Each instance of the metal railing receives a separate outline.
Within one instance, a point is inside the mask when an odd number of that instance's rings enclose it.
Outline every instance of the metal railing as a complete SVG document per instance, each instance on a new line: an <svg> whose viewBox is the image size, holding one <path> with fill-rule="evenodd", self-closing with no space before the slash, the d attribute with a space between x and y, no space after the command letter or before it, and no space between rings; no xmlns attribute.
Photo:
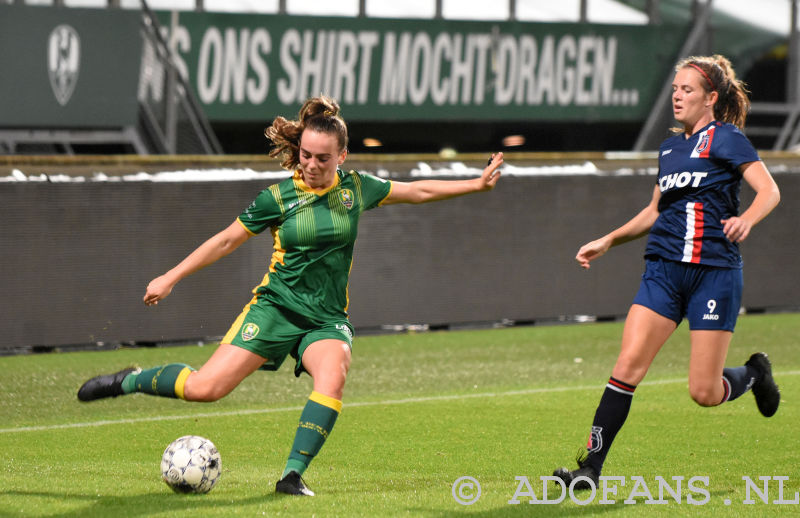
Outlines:
<svg viewBox="0 0 800 518"><path fill-rule="evenodd" d="M672 93L672 80L675 72L670 70L647 118L635 142L633 150L640 151L658 149L660 142L666 137L665 128L669 125L672 115L670 100ZM712 0L704 2L693 2L694 18L694 23L684 43L677 56L686 56L707 53L709 44L709 27L712 10Z"/></svg>
<svg viewBox="0 0 800 518"><path fill-rule="evenodd" d="M746 127L745 131L748 136L761 138L766 142L771 142L772 151L786 151L800 146L800 36L797 29L798 15L798 0L790 0L791 4L790 34L788 56L787 93L785 102L756 102L752 103L749 115L756 115L757 123ZM646 120L634 145L633 151L640 151L657 148L665 136L663 129L667 127L671 118L670 102L671 90L671 83L674 73L670 71ZM712 0L704 2L694 0L693 5L695 21L685 42L679 53L680 57L696 54L704 54L708 52Z"/></svg>
<svg viewBox="0 0 800 518"><path fill-rule="evenodd" d="M221 154L222 149L203 110L186 80L180 73L176 65L172 50L163 36L161 25L146 1L142 0L142 34L145 47L142 52L141 81L148 79L148 74L155 74L160 80L149 82L160 86L154 93L140 87L139 95L140 117L139 129L147 139L154 152L164 154ZM171 13L173 26L177 24L177 10Z"/></svg>
<svg viewBox="0 0 800 518"><path fill-rule="evenodd" d="M798 16L798 0L791 0L790 31L787 60L788 59L786 91L786 102L764 102L752 104L750 114L770 118L772 124L764 124L746 127L746 133L750 136L758 136L773 140L772 150L777 151L794 149L800 145L800 35L797 28Z"/></svg>

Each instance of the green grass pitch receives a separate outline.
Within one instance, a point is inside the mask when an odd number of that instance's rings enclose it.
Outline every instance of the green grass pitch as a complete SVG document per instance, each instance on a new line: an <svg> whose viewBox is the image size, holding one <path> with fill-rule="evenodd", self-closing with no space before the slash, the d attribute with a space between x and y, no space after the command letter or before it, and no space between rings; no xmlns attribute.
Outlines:
<svg viewBox="0 0 800 518"><path fill-rule="evenodd" d="M287 364L277 373L256 372L222 402L201 404L137 395L81 405L74 396L83 379L135 363L144 367L179 361L199 368L214 347L181 347L0 357L0 516L52 517L249 516L767 516L798 515L800 502L791 503L800 489L800 456L797 433L800 414L795 398L800 390L800 313L741 316L728 357L728 365L741 365L756 350L768 351L783 395L778 415L766 420L758 413L751 394L717 408L699 408L686 391L689 344L685 323L664 347L635 395L631 413L606 463L604 475L626 477L605 505L599 492L589 505L580 505L568 496L557 505L531 504L529 493L510 505L525 476L537 498L543 497L541 478L560 465L574 466L574 456L586 442L593 414L617 354L623 324L606 323L357 337L342 413L329 440L304 476L316 498L278 496L272 491L288 454L301 408L312 388L308 376L296 380ZM221 451L223 476L208 495L176 495L160 480L159 461L166 444L186 433L211 438ZM481 497L471 505L461 505L454 499L453 482L468 475L480 483ZM680 504L666 492L665 503L658 506L658 478L683 477ZM763 491L759 477L789 477L768 479L768 504L750 487L751 504L745 503L748 477ZM707 477L707 496L687 489L691 477ZM634 504L624 503L637 483L634 475L642 478ZM455 492L461 498L476 496L475 484ZM548 497L560 495L551 482ZM688 495L705 503L688 504Z"/></svg>

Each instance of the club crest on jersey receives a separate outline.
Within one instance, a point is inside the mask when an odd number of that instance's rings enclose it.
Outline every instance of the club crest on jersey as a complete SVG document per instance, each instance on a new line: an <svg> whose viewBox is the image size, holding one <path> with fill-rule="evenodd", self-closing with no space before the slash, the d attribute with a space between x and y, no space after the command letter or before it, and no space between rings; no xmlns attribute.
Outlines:
<svg viewBox="0 0 800 518"><path fill-rule="evenodd" d="M695 149L699 154L707 149L709 142L710 139L708 134L703 134Z"/></svg>
<svg viewBox="0 0 800 518"><path fill-rule="evenodd" d="M339 197L341 202L348 210L352 208L354 201L354 195L352 191L348 189L342 189L339 193Z"/></svg>
<svg viewBox="0 0 800 518"><path fill-rule="evenodd" d="M698 138L698 142L690 155L691 158L709 158L709 154L714 135L715 127L712 126L700 134Z"/></svg>
<svg viewBox="0 0 800 518"><path fill-rule="evenodd" d="M260 330L259 326L253 323L247 323L243 328L241 333L243 340L248 341L252 339L257 336Z"/></svg>

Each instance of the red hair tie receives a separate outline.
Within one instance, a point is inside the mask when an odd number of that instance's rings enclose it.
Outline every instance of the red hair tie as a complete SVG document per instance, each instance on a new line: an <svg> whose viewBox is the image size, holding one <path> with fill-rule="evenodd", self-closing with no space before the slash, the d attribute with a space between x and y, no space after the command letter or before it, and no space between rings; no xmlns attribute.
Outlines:
<svg viewBox="0 0 800 518"><path fill-rule="evenodd" d="M697 65L693 63L688 63L688 66L690 66L694 68L702 74L708 83L712 91L715 89L715 86L709 75L700 67Z"/></svg>

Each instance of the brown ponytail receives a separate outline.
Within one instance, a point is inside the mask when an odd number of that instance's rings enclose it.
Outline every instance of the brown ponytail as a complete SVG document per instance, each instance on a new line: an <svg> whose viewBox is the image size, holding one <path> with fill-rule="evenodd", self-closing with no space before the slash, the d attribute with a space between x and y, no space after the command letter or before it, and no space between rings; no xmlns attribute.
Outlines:
<svg viewBox="0 0 800 518"><path fill-rule="evenodd" d="M749 93L744 83L738 79L729 60L723 56L718 54L711 56L691 56L678 63L676 71L686 67L691 67L699 71L704 76L703 87L707 92L716 91L718 95L718 99L714 105L713 112L716 120L733 124L740 129L744 129L746 117L750 108Z"/></svg>
<svg viewBox="0 0 800 518"><path fill-rule="evenodd" d="M300 109L297 120L288 120L281 116L276 117L271 126L265 130L265 136L273 143L269 153L269 157L278 157L281 161L281 166L289 170L295 170L299 164L299 157L300 141L303 131L307 129L336 136L341 151L346 150L348 143L348 136L346 124L340 116L340 107L334 99L324 96L319 96L308 99Z"/></svg>

